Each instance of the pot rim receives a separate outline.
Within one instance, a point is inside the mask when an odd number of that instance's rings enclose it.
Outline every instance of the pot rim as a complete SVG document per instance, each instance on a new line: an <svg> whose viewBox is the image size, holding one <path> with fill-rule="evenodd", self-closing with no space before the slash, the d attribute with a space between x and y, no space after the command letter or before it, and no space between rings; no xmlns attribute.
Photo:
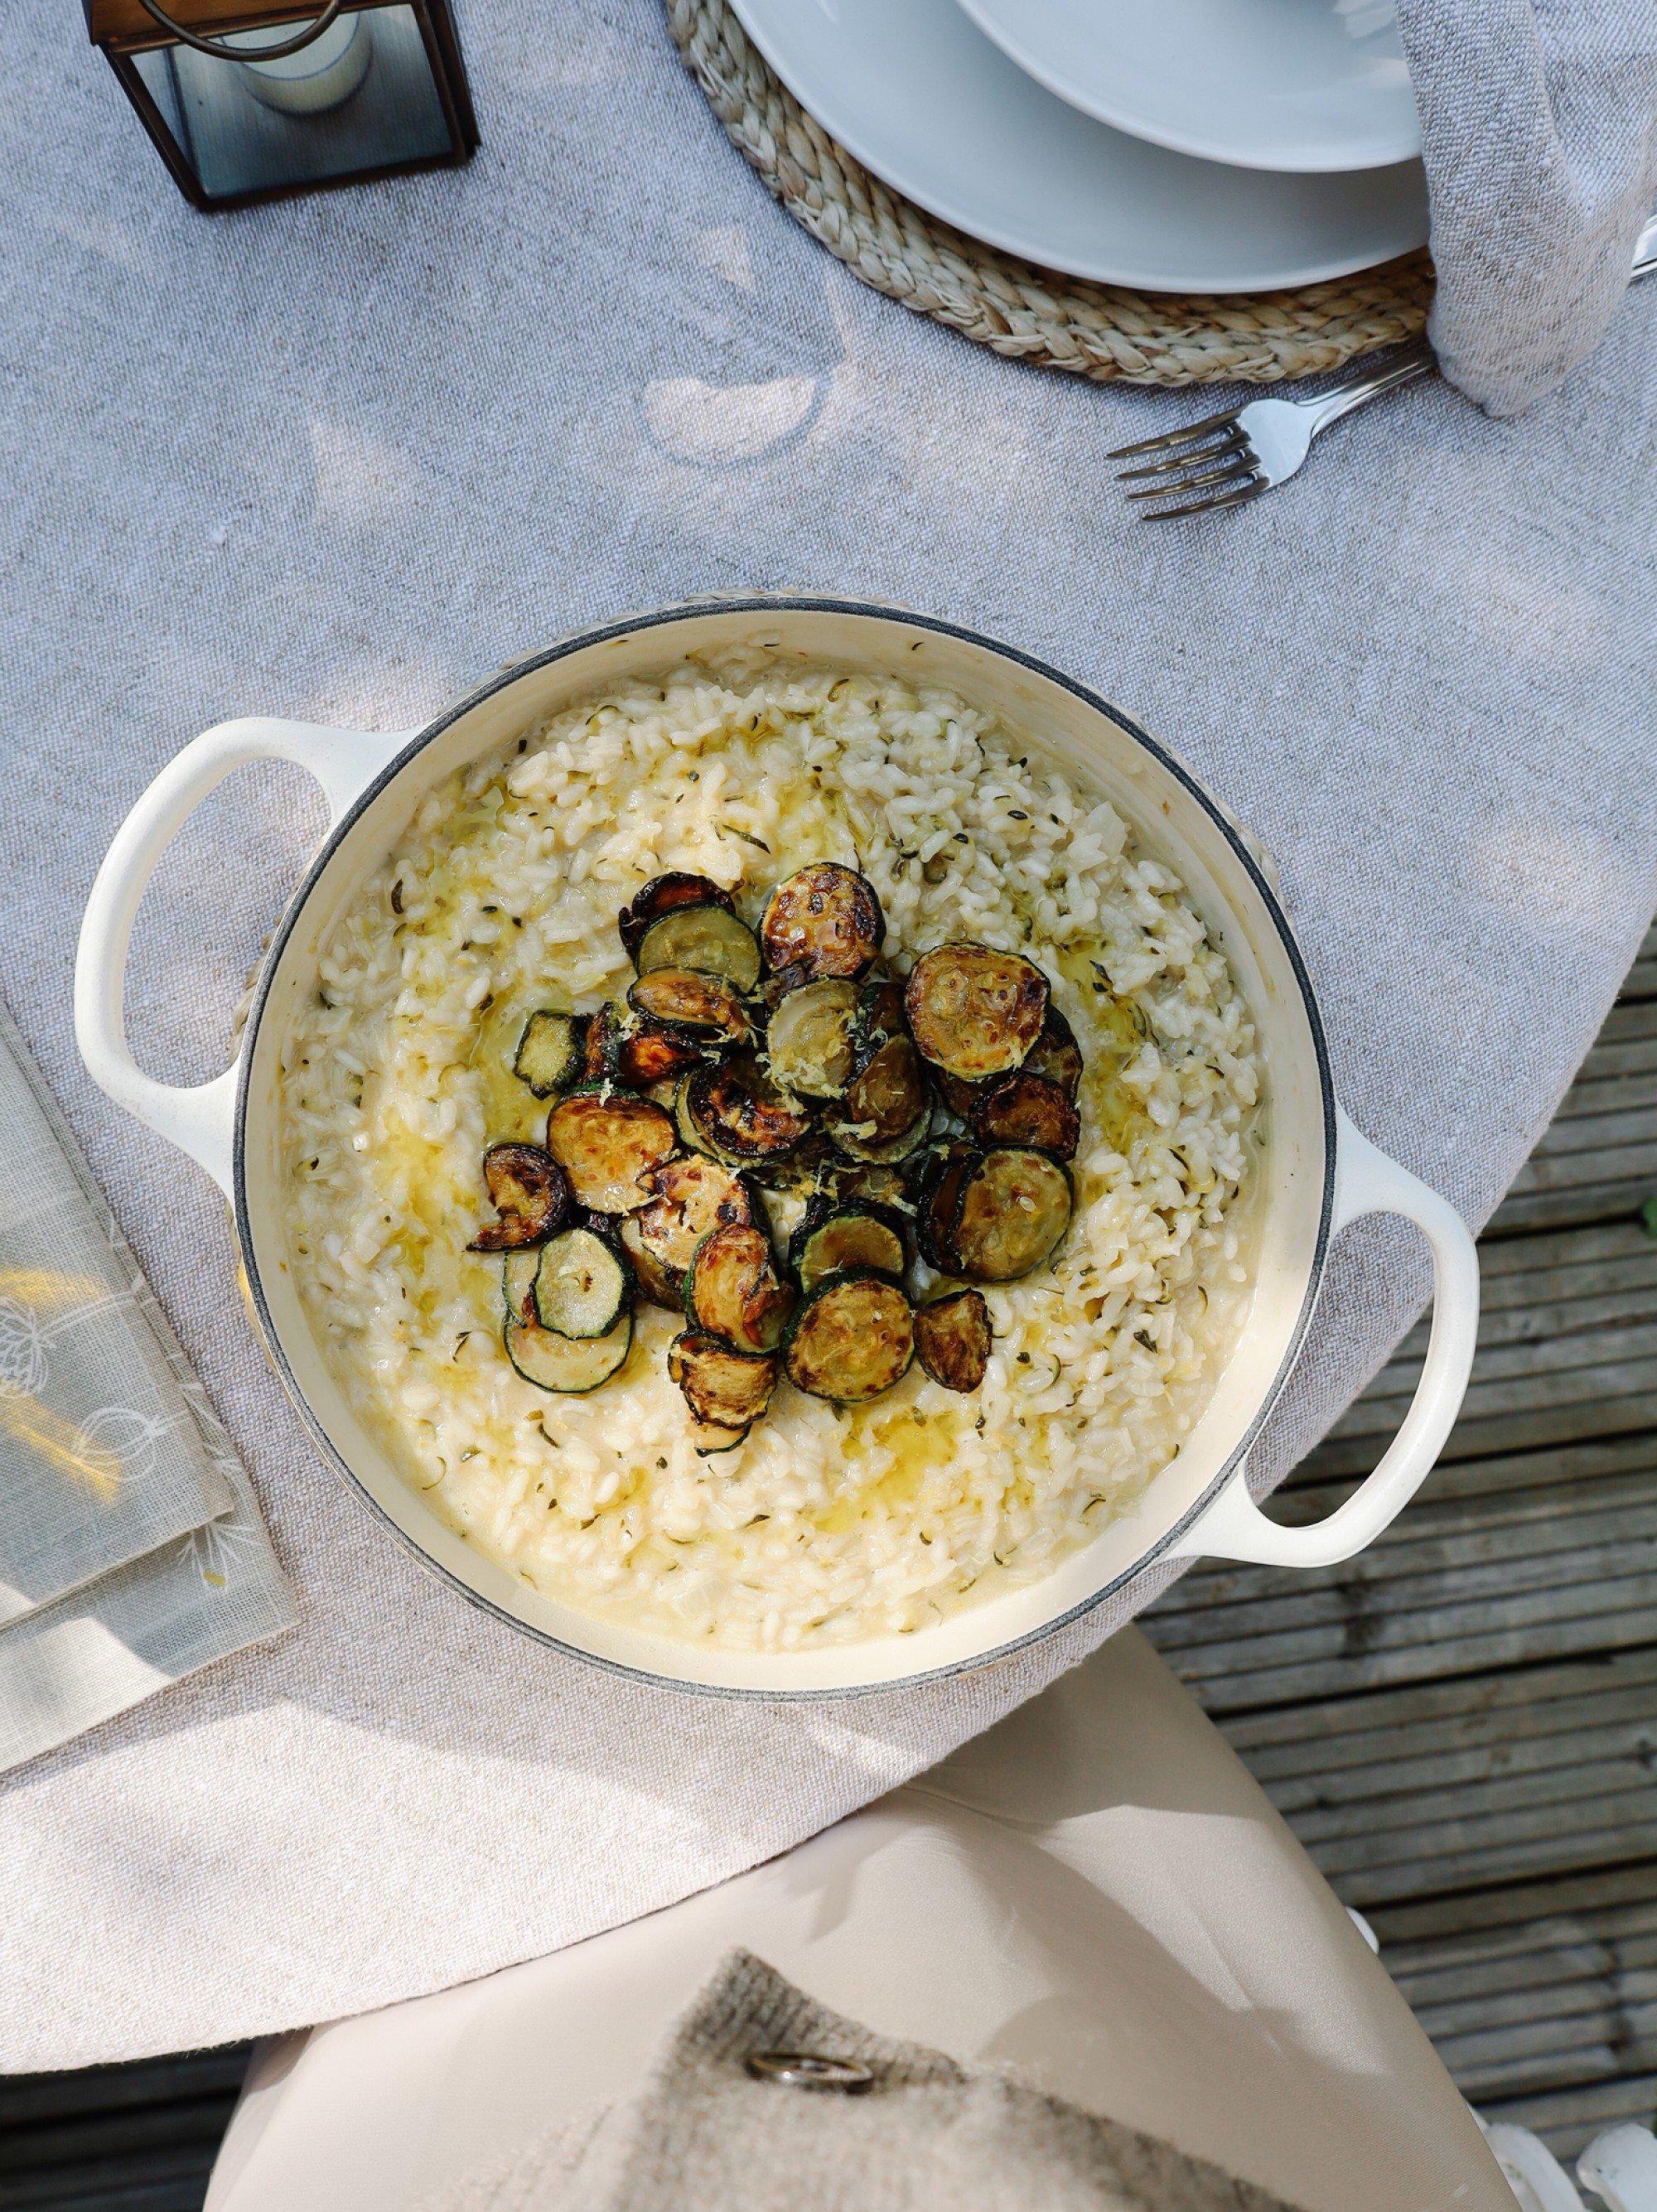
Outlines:
<svg viewBox="0 0 1657 2212"><path fill-rule="evenodd" d="M268 1356L313 1440L361 1501L423 1568L479 1610L550 1650L610 1674L686 1695L771 1704L825 1703L879 1696L971 1673L1001 1661L1072 1626L1165 1556L1213 1504L1255 1441L1300 1355L1316 1304L1330 1243L1336 1169L1336 1099L1326 1039L1312 981L1282 902L1238 827L1180 760L1103 696L1031 653L968 626L890 604L828 594L754 592L707 595L576 631L502 668L422 726L371 779L329 830L288 901L263 960L246 1025L235 1104L233 1157L234 1227L251 1303ZM1253 885L1290 965L1308 1025L1319 1083L1324 1157L1318 1226L1298 1315L1278 1364L1243 1431L1202 1494L1144 1553L1064 1613L976 1655L880 1681L827 1688L772 1689L697 1682L592 1652L520 1618L476 1589L433 1557L380 1504L331 1437L295 1376L267 1299L248 1223L246 1133L250 1089L258 1039L274 979L300 916L349 831L426 747L477 706L530 673L606 642L707 614L839 614L899 623L984 649L1056 685L1123 731L1176 781L1218 830Z"/></svg>

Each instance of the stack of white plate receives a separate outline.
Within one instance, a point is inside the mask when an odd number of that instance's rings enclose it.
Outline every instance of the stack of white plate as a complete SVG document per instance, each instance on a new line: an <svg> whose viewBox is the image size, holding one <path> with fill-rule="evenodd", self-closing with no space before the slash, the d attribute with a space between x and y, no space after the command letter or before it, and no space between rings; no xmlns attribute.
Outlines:
<svg viewBox="0 0 1657 2212"><path fill-rule="evenodd" d="M1428 216L1417 119L1391 0L732 0L754 42L800 101L865 166L924 209L992 245L1075 276L1153 290L1226 293L1303 284L1367 268L1425 243Z"/></svg>

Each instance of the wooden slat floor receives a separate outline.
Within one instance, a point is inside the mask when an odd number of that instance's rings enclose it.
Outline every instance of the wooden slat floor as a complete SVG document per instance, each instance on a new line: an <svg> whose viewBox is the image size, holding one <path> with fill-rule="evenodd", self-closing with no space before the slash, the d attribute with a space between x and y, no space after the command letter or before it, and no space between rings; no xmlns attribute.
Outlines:
<svg viewBox="0 0 1657 2212"><path fill-rule="evenodd" d="M1215 1717L1339 1892L1375 1929L1385 1960L1465 2093L1487 2116L1518 2118L1570 2156L1602 2125L1657 2110L1657 930L1654 931L1579 1079L1482 1242L1485 1305L1472 1389L1442 1465L1394 1528L1356 1562L1311 1575L1213 1564L1193 1570L1143 1621L1152 1641ZM69 2074L0 2080L0 2212L197 2212L247 2055L239 2048ZM1326 1512L1374 1462L1412 1387L1425 1332L1419 1330L1284 1488L1274 1512L1307 1521Z"/></svg>
<svg viewBox="0 0 1657 2212"><path fill-rule="evenodd" d="M1485 1304L1472 1387L1441 1466L1394 1528L1356 1561L1308 1574L1212 1564L1193 1569L1144 1620L1148 1635L1221 1726L1344 1899L1364 1913L1380 1938L1382 1956L1466 2094L1487 2116L1520 2120L1570 2156L1602 2125L1657 2112L1657 930L1653 931L1577 1082L1481 1242ZM1320 1518L1374 1463L1413 1388L1424 1342L1423 1325L1293 1477L1272 1510L1289 1521Z"/></svg>

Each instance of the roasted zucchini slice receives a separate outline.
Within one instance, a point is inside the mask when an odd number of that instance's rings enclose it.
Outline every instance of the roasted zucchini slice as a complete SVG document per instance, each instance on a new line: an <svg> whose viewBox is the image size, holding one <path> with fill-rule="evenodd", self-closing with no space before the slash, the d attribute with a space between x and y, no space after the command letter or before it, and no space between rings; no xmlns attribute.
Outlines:
<svg viewBox="0 0 1657 2212"><path fill-rule="evenodd" d="M606 1213L626 1213L647 1202L651 1194L640 1179L678 1149L674 1121L659 1106L641 1098L598 1089L577 1092L555 1104L549 1117L546 1148L564 1171L578 1201Z"/></svg>
<svg viewBox="0 0 1657 2212"><path fill-rule="evenodd" d="M1078 1093L1084 1067L1083 1057L1072 1030L1065 1015L1049 1000L1040 1033L1022 1066L1022 1071L1056 1084L1073 1103Z"/></svg>
<svg viewBox="0 0 1657 2212"><path fill-rule="evenodd" d="M1051 1255L1069 1226L1072 1207L1071 1185L1065 1168L1042 1152L999 1146L982 1155L962 1176L950 1242L959 1264L954 1271L978 1280L1005 1283L1027 1274Z"/></svg>
<svg viewBox="0 0 1657 2212"><path fill-rule="evenodd" d="M763 1226L763 1218L756 1198L740 1173L709 1157L695 1154L674 1157L641 1178L652 1197L629 1221L637 1227L637 1241L676 1284L680 1283L701 1243L715 1231L726 1226Z"/></svg>
<svg viewBox="0 0 1657 2212"><path fill-rule="evenodd" d="M887 1042L907 1034L902 981L883 969L865 978L859 987L854 1030L859 1065L865 1065Z"/></svg>
<svg viewBox="0 0 1657 2212"><path fill-rule="evenodd" d="M977 1290L967 1289L944 1295L916 1309L913 1318L916 1355L926 1374L946 1389L969 1394L982 1385L993 1339L988 1305Z"/></svg>
<svg viewBox="0 0 1657 2212"><path fill-rule="evenodd" d="M486 1188L500 1218L481 1228L469 1249L482 1252L512 1250L542 1243L562 1224L569 1208L569 1184L553 1152L526 1143L502 1143L489 1147L483 1156L483 1169Z"/></svg>
<svg viewBox="0 0 1657 2212"><path fill-rule="evenodd" d="M835 1180L837 1194L843 1201L865 1210L890 1212L899 1223L913 1212L913 1198L903 1166L874 1163L841 1164Z"/></svg>
<svg viewBox="0 0 1657 2212"><path fill-rule="evenodd" d="M930 1122L931 1098L921 1058L907 1036L898 1036L882 1044L849 1086L829 1131L835 1143L853 1159L889 1163L906 1157L922 1143Z"/></svg>
<svg viewBox="0 0 1657 2212"><path fill-rule="evenodd" d="M622 1369L632 1344L633 1319L630 1309L625 1309L604 1336L576 1340L531 1324L508 1322L505 1333L505 1346L513 1366L523 1378L545 1390L563 1395L586 1395L597 1389Z"/></svg>
<svg viewBox="0 0 1657 2212"><path fill-rule="evenodd" d="M1058 1084L1024 1068L988 1085L974 1103L968 1123L974 1137L983 1145L1037 1148L1065 1161L1074 1157L1079 1138L1080 1123L1077 1109Z"/></svg>
<svg viewBox="0 0 1657 2212"><path fill-rule="evenodd" d="M907 1259L901 1222L865 1208L832 1206L809 1217L791 1241L789 1259L801 1291L808 1293L829 1273L874 1271L901 1279Z"/></svg>
<svg viewBox="0 0 1657 2212"><path fill-rule="evenodd" d="M1029 960L974 944L953 944L922 955L905 988L905 1008L913 1040L926 1059L967 1082L1011 1070L1022 1063L1040 1035L1048 1002L1047 981Z"/></svg>
<svg viewBox="0 0 1657 2212"><path fill-rule="evenodd" d="M537 1098L549 1098L566 1090L582 1079L585 1064L586 1018L552 1008L532 1012L525 1024L513 1060L513 1071Z"/></svg>
<svg viewBox="0 0 1657 2212"><path fill-rule="evenodd" d="M786 1091L808 1098L838 1099L852 1081L856 1062L854 1024L858 1011L858 991L852 981L830 977L806 982L782 999L771 1015L766 1034L766 1060L772 1077Z"/></svg>
<svg viewBox="0 0 1657 2212"><path fill-rule="evenodd" d="M641 975L628 990L628 1004L639 1016L708 1038L721 1038L735 1044L747 1041L750 1029L740 995L725 978L686 968L659 968Z"/></svg>
<svg viewBox="0 0 1657 2212"><path fill-rule="evenodd" d="M639 1292L648 1303L677 1314L682 1313L682 1278L666 1269L645 1243L640 1226L640 1214L636 1212L622 1217L618 1238L631 1266Z"/></svg>
<svg viewBox="0 0 1657 2212"><path fill-rule="evenodd" d="M677 1080L704 1060L707 1055L704 1044L690 1031L635 1016L619 1044L615 1066L616 1077L632 1088L646 1091L659 1084L677 1084Z"/></svg>
<svg viewBox="0 0 1657 2212"><path fill-rule="evenodd" d="M575 1340L604 1336L614 1325L628 1301L629 1285L626 1260L608 1238L585 1226L562 1231L542 1247L532 1291L537 1318L542 1328Z"/></svg>
<svg viewBox="0 0 1657 2212"><path fill-rule="evenodd" d="M609 1001L586 1019L583 1035L583 1063L581 1080L588 1084L599 1084L613 1080L619 1073L621 1055L632 1026L625 1008Z"/></svg>
<svg viewBox="0 0 1657 2212"><path fill-rule="evenodd" d="M975 1165L981 1156L971 1145L957 1141L940 1149L926 1162L920 1182L916 1224L917 1241L923 1257L935 1270L950 1275L963 1273L955 1245L954 1234L962 1183L968 1170Z"/></svg>
<svg viewBox="0 0 1657 2212"><path fill-rule="evenodd" d="M719 1337L744 1351L767 1353L778 1345L794 1302L793 1292L777 1272L768 1237L758 1228L735 1224L715 1231L699 1244L685 1279L684 1308L693 1327Z"/></svg>
<svg viewBox="0 0 1657 2212"><path fill-rule="evenodd" d="M686 872L667 872L648 881L619 914L616 926L628 956L636 961L640 944L651 926L667 914L684 908L710 905L734 911L731 895L705 876Z"/></svg>
<svg viewBox="0 0 1657 2212"><path fill-rule="evenodd" d="M540 1257L539 1248L527 1248L506 1254L503 1268L503 1302L506 1321L538 1326L534 1300L534 1285Z"/></svg>
<svg viewBox="0 0 1657 2212"><path fill-rule="evenodd" d="M783 1094L750 1056L740 1055L694 1072L685 1079L681 1121L695 1133L688 1141L730 1164L743 1164L777 1159L794 1151L810 1133L810 1117L798 1103Z"/></svg>
<svg viewBox="0 0 1657 2212"><path fill-rule="evenodd" d="M904 1291L883 1274L835 1275L822 1281L802 1304L789 1330L785 1355L786 1373L795 1387L810 1395L846 1404L861 1403L895 1386L907 1370L913 1352L913 1314Z"/></svg>
<svg viewBox="0 0 1657 2212"><path fill-rule="evenodd" d="M974 1108L986 1090L999 1079L989 1078L979 1082L967 1082L935 1066L932 1071L934 1083L946 1109L963 1123L969 1122Z"/></svg>
<svg viewBox="0 0 1657 2212"><path fill-rule="evenodd" d="M698 1443L698 1449L705 1452L732 1448L768 1407L780 1370L780 1359L774 1353L757 1353L739 1350L723 1340L692 1328L676 1338L668 1351L668 1374L679 1387L695 1420L709 1430L731 1432L724 1443Z"/></svg>
<svg viewBox="0 0 1657 2212"><path fill-rule="evenodd" d="M885 934L884 919L874 887L859 873L835 862L820 862L799 870L773 890L761 921L760 939L767 963L774 969L800 965L813 977L859 977L877 957Z"/></svg>
<svg viewBox="0 0 1657 2212"><path fill-rule="evenodd" d="M725 905L703 904L680 907L664 915L646 929L634 955L640 975L662 969L684 969L723 978L744 995L754 990L762 968L760 950L753 932Z"/></svg>

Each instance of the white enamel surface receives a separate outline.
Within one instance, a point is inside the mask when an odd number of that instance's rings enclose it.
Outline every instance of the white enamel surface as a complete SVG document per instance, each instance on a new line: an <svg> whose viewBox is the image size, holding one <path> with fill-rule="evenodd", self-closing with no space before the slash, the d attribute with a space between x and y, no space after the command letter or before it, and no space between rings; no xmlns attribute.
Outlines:
<svg viewBox="0 0 1657 2212"><path fill-rule="evenodd" d="M279 758L306 768L324 788L332 826L382 764L407 740L256 716L217 725L196 738L171 761L132 808L100 866L85 911L77 950L74 997L77 1046L91 1076L112 1100L197 1161L229 1195L238 1062L207 1085L183 1087L162 1084L138 1069L127 1044L124 1018L124 975L131 932L145 889L162 854L191 813L237 766Z"/></svg>
<svg viewBox="0 0 1657 2212"><path fill-rule="evenodd" d="M1196 1524L1172 1549L1171 1557L1207 1556L1301 1568L1325 1567L1354 1556L1391 1524L1431 1470L1461 1407L1476 1348L1479 1303L1478 1268L1474 1242L1460 1216L1439 1194L1378 1151L1338 1111L1337 1170L1332 1225L1334 1233L1366 1214L1397 1213L1417 1224L1428 1241L1434 1265L1434 1310L1429 1344L1417 1387L1399 1430L1373 1472L1335 1511L1311 1526L1286 1526L1271 1520L1253 1503L1241 1466Z"/></svg>
<svg viewBox="0 0 1657 2212"><path fill-rule="evenodd" d="M958 0L970 17L1022 69L1079 110L1136 137L1208 160L1263 169L1302 172L1357 171L1410 160L1420 152L1418 120L1390 0Z"/></svg>
<svg viewBox="0 0 1657 2212"><path fill-rule="evenodd" d="M1331 1164L1326 1155L1326 1097L1306 1000L1280 923L1230 832L1167 761L1089 700L984 640L934 629L881 609L798 604L689 607L575 645L540 667L528 667L423 737L373 737L264 720L223 725L188 746L135 808L101 869L83 929L77 977L77 1027L89 1068L111 1095L202 1163L234 1196L244 1257L269 1347L318 1442L406 1540L459 1586L528 1629L609 1663L703 1686L746 1693L812 1695L865 1687L974 1663L1080 1610L1169 1547L1313 1564L1319 1531L1279 1531L1249 1504L1240 1477L1220 1490L1279 1385L1311 1310ZM1004 1592L920 1633L788 1655L707 1651L555 1602L482 1556L436 1516L350 1406L313 1334L290 1266L277 1127L278 1064L289 1025L315 989L318 951L362 880L394 844L425 793L470 759L502 749L538 718L623 677L652 674L690 653L767 641L853 668L901 669L997 709L1067 771L1102 789L1183 880L1250 1000L1259 1033L1271 1133L1249 1200L1256 1285L1243 1334L1178 1458L1151 1481L1135 1506L1039 1583ZM240 761L270 756L300 762L322 781L337 823L387 765L407 756L349 822L298 899L252 1019L240 1073L240 1174L227 1161L234 1072L194 1092L155 1084L132 1066L120 1030L120 981L133 915L160 853L197 803ZM1471 1241L1448 1207L1344 1127L1336 1218L1386 1208L1420 1221L1440 1262L1438 1313L1420 1395L1388 1460L1331 1525L1343 1558L1389 1521L1424 1474L1460 1399L1477 1306Z"/></svg>
<svg viewBox="0 0 1657 2212"><path fill-rule="evenodd" d="M862 163L920 205L974 235L1051 268L1149 289L1224 293L1312 283L1375 264L1425 243L1428 202L1417 161L1350 174L1297 174L1223 167L1110 128L1044 88L975 27L954 0L732 0L756 44L808 111Z"/></svg>

